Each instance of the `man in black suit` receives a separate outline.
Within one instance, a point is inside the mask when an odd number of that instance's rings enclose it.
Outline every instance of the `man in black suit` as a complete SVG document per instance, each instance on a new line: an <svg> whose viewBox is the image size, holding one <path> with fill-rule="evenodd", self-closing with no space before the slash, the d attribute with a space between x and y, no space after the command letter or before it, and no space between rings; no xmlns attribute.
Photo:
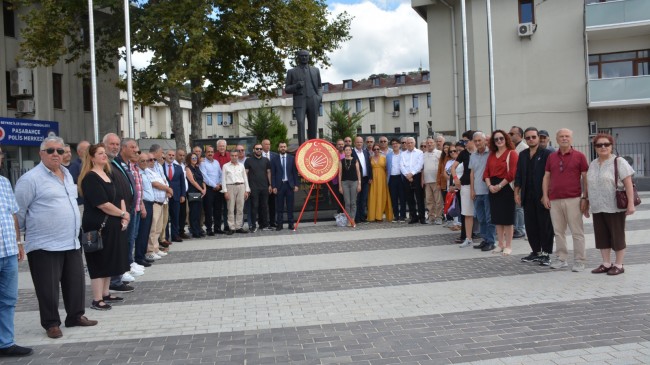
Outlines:
<svg viewBox="0 0 650 365"><path fill-rule="evenodd" d="M168 150L165 156L165 162L163 167L166 179L173 191L173 195L169 199L168 205L169 207L169 220L171 228L171 234L167 233L167 238L174 242L182 242L179 229L179 218L180 204L185 202L186 189L184 179L184 173L182 169L179 165L174 163L176 151L172 150Z"/></svg>
<svg viewBox="0 0 650 365"><path fill-rule="evenodd" d="M270 223L270 227L274 228L276 227L275 210L276 212L275 203L276 197L274 193L270 193L268 199L268 222ZM270 151L271 143L269 139L264 139L262 142L262 153L263 157L265 157L270 161L272 161L273 156L277 156L277 153Z"/></svg>
<svg viewBox="0 0 650 365"><path fill-rule="evenodd" d="M368 196L369 186L372 182L373 178L369 152L363 147L363 137L357 136L354 143L354 147L351 155L358 160L362 177L361 187L361 191L357 196L357 207L355 219L355 223L366 222L366 212Z"/></svg>
<svg viewBox="0 0 650 365"><path fill-rule="evenodd" d="M309 66L309 52L305 50L300 50L297 55L298 66L291 69L287 73L285 87L285 91L289 94L293 94L293 107L295 112L298 128L298 134L299 144L302 145L305 140L305 116L307 117L308 125L308 139L314 139L317 135L317 125L318 113L322 98L321 80L318 68Z"/></svg>
<svg viewBox="0 0 650 365"><path fill-rule="evenodd" d="M285 205L286 204L287 213L288 229L294 229L293 207L294 203L294 193L298 191L300 183L294 157L286 153L287 145L285 142L280 142L278 148L279 154L272 156L271 165L272 190L276 197L276 230L279 231L283 229L283 216Z"/></svg>

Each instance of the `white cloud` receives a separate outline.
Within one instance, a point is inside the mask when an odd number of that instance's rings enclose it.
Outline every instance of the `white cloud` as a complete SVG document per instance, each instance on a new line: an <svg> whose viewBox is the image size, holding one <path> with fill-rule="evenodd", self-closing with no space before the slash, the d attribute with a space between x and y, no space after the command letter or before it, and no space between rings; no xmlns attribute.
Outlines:
<svg viewBox="0 0 650 365"><path fill-rule="evenodd" d="M424 69L428 69L427 23L411 8L410 2L401 2L395 6L395 1L385 0L376 0L376 4L369 1L357 4L349 4L333 3L329 6L334 15L347 11L353 18L350 31L352 39L330 54L331 68L321 70L322 80L338 84L344 79L360 79L365 78L374 73L384 73L391 74L417 70L421 64Z"/></svg>

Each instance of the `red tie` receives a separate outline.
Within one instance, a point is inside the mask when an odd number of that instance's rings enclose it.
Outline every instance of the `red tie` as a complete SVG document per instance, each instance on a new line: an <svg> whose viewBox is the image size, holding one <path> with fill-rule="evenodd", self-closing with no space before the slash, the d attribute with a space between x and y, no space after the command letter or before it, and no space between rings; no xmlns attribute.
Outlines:
<svg viewBox="0 0 650 365"><path fill-rule="evenodd" d="M173 179L173 175L172 166L171 164L168 164L168 170L169 180L171 181Z"/></svg>

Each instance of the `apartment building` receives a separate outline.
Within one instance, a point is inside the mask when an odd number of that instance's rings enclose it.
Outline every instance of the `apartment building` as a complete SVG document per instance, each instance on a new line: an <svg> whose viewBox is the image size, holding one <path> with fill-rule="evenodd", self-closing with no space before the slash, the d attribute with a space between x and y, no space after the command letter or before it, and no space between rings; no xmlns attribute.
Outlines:
<svg viewBox="0 0 650 365"><path fill-rule="evenodd" d="M443 130L459 126L462 131L468 124L472 129L491 130L494 114L497 128L508 129L513 125L541 127L553 132L562 127L573 129L576 144L587 144L590 136L599 131L611 132L621 144L647 142L650 138L650 0L582 0L560 1L534 0L490 0L492 46L489 50L487 0L412 0L411 5L427 23L429 44L433 120L443 122ZM493 60L493 86L490 85L490 53ZM648 170L647 161L637 164Z"/></svg>

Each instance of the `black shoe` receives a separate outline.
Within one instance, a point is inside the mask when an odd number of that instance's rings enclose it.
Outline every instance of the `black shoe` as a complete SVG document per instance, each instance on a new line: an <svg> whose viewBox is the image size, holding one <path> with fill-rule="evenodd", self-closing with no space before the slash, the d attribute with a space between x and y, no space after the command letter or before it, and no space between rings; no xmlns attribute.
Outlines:
<svg viewBox="0 0 650 365"><path fill-rule="evenodd" d="M228 230L226 233L226 235L233 235L234 233L234 231L232 230Z"/></svg>
<svg viewBox="0 0 650 365"><path fill-rule="evenodd" d="M408 224L415 224L419 223L419 220L415 219L413 219L409 221Z"/></svg>
<svg viewBox="0 0 650 365"><path fill-rule="evenodd" d="M147 259L140 261L136 261L137 264L142 266L145 267L149 267L153 265L149 262L144 260L146 260Z"/></svg>
<svg viewBox="0 0 650 365"><path fill-rule="evenodd" d="M474 239L478 239L482 237L478 234L474 233L472 235L472 240Z"/></svg>
<svg viewBox="0 0 650 365"><path fill-rule="evenodd" d="M514 233L513 235L513 239L517 239L525 237L526 235L522 233Z"/></svg>
<svg viewBox="0 0 650 365"><path fill-rule="evenodd" d="M481 251L486 252L494 250L496 247L496 245L494 244L486 244L482 249L481 247Z"/></svg>
<svg viewBox="0 0 650 365"><path fill-rule="evenodd" d="M278 226L274 229L277 231L280 231L284 228L281 226L282 225Z"/></svg>
<svg viewBox="0 0 650 365"><path fill-rule="evenodd" d="M172 238L172 242L183 242L183 240L180 236L176 236Z"/></svg>
<svg viewBox="0 0 650 365"><path fill-rule="evenodd" d="M152 259L149 259L145 257L143 260L145 262L150 263L148 264L152 264L156 261Z"/></svg>
<svg viewBox="0 0 650 365"><path fill-rule="evenodd" d="M238 229L234 232L238 233L243 234L249 233L248 231L242 228Z"/></svg>
<svg viewBox="0 0 650 365"><path fill-rule="evenodd" d="M119 303L124 302L124 298L116 296L111 296L110 294L106 296L103 296L103 301L106 303Z"/></svg>
<svg viewBox="0 0 650 365"><path fill-rule="evenodd" d="M131 286L123 283L120 285L111 285L109 286L109 290L110 292L121 293L129 293L134 291L134 287Z"/></svg>
<svg viewBox="0 0 650 365"><path fill-rule="evenodd" d="M9 346L10 347L0 349L0 357L17 357L28 356L33 354L33 350L30 348L18 346L19 345L13 344L15 345Z"/></svg>
<svg viewBox="0 0 650 365"><path fill-rule="evenodd" d="M294 230L294 225L292 224L291 223L288 227L289 230Z"/></svg>
<svg viewBox="0 0 650 365"><path fill-rule="evenodd" d="M538 262L539 258L539 257L536 252L531 252L528 256L521 258L521 261L524 262L528 263L533 262Z"/></svg>
<svg viewBox="0 0 650 365"><path fill-rule="evenodd" d="M277 228L276 224L271 224L270 227L275 228Z"/></svg>
<svg viewBox="0 0 650 365"><path fill-rule="evenodd" d="M480 244L476 245L473 246L474 249L481 249L487 245L488 244L487 241L482 241Z"/></svg>
<svg viewBox="0 0 650 365"><path fill-rule="evenodd" d="M109 304L108 304L103 300L97 301L93 300L91 305L90 308L93 309L103 311L109 310L113 307Z"/></svg>
<svg viewBox="0 0 650 365"><path fill-rule="evenodd" d="M538 258L537 262L539 262L539 265L542 266L550 266L551 264L551 260L549 255L547 254L541 254L543 255L539 255Z"/></svg>
<svg viewBox="0 0 650 365"><path fill-rule="evenodd" d="M190 237L195 238L199 239L197 238L202 238L202 235L198 234L200 235L192 234L192 236Z"/></svg>
<svg viewBox="0 0 650 365"><path fill-rule="evenodd" d="M207 236L215 236L215 233L211 231L207 231Z"/></svg>
<svg viewBox="0 0 650 365"><path fill-rule="evenodd" d="M215 232L217 234L223 234L227 232L224 232L224 231L220 229L216 229ZM228 229L225 230L228 231Z"/></svg>
<svg viewBox="0 0 650 365"><path fill-rule="evenodd" d="M180 236L183 239L189 239L190 237L189 235L185 233L181 233Z"/></svg>

